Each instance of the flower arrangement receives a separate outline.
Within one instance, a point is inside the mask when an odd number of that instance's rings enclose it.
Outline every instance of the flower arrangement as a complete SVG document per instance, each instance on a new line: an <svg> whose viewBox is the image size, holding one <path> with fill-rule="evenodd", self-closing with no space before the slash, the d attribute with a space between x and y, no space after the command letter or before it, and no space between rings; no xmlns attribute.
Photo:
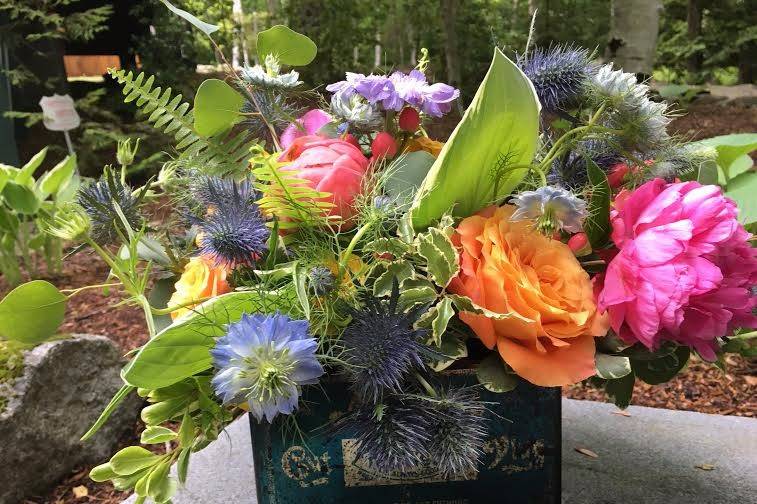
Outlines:
<svg viewBox="0 0 757 504"><path fill-rule="evenodd" d="M485 79L446 144L428 138L425 126L455 109L460 91L429 78L426 57L412 71L365 75L347 72L345 80L328 85L329 101L305 111L298 106L308 96L296 71L282 72L282 66L302 67L315 57L316 46L306 37L278 25L259 34L257 46L262 65L229 74L228 82L210 79L199 87L192 109L142 75L111 72L156 127L176 135L178 156L144 187L135 191L109 173L81 190L78 201L59 210L46 226L52 234L88 244L106 261L129 302L144 308L151 337L123 369L124 386L85 438L91 436L126 395L135 391L150 403L143 411L143 444L171 442L162 455L137 446L125 448L91 472L92 479L134 489L139 497L167 503L177 486L167 469L177 462L179 480L185 478L190 455L212 442L232 419L248 410L258 422L296 422L303 390L334 379L344 382L354 396L353 408L334 424L357 431L358 453L381 471L406 470L434 461L445 475L458 476L477 469L487 431L487 407L475 387L449 388L438 379L449 369L473 369L486 389L506 394L520 378L539 386L556 387L592 379L622 408L629 404L635 379L661 384L683 369L692 351L718 366L727 350L752 354L757 256L745 225L751 224L716 181L756 145L754 136L727 139L722 150L716 142L685 144L667 133L670 114L633 75L594 63L589 52L570 46L533 49L511 61L497 48ZM155 226L140 214L143 202L160 196L172 198L188 232L159 242ZM165 306L144 294L150 282L169 294ZM185 12L181 15L204 31L210 28ZM120 242L120 254L106 245Z"/></svg>

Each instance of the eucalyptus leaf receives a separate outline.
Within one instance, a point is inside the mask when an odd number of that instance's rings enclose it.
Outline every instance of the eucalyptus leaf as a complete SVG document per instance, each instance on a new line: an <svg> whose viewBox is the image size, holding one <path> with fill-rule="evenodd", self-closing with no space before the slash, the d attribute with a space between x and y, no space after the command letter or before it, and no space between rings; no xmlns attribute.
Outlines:
<svg viewBox="0 0 757 504"><path fill-rule="evenodd" d="M482 360L476 368L476 374L479 381L487 390L497 393L509 392L516 388L518 381L517 375L509 373L499 353L494 352Z"/></svg>
<svg viewBox="0 0 757 504"><path fill-rule="evenodd" d="M205 34L209 36L220 28L219 27L205 22L188 12L176 7L166 0L160 0L165 6L175 14L183 18Z"/></svg>
<svg viewBox="0 0 757 504"><path fill-rule="evenodd" d="M533 85L520 69L499 50L495 49L491 65L473 100L429 171L415 197L410 211L414 229L425 229L450 210L454 216L466 217L510 194L527 173L537 148L540 107Z"/></svg>
<svg viewBox="0 0 757 504"><path fill-rule="evenodd" d="M269 54L277 57L278 61L283 64L293 66L304 66L312 62L317 53L317 46L310 38L293 30L283 25L275 25L269 29L259 32L257 36L257 51L259 60L263 63Z"/></svg>
<svg viewBox="0 0 757 504"><path fill-rule="evenodd" d="M8 340L15 341L25 344L38 344L48 339L55 334L64 320L67 298L51 283L41 280L35 280L16 287L0 302L0 336Z"/></svg>
<svg viewBox="0 0 757 504"><path fill-rule="evenodd" d="M207 79L199 86L194 101L194 127L198 134L205 137L210 137L226 131L230 128L241 118L240 111L245 102L244 97L227 83L218 79Z"/></svg>

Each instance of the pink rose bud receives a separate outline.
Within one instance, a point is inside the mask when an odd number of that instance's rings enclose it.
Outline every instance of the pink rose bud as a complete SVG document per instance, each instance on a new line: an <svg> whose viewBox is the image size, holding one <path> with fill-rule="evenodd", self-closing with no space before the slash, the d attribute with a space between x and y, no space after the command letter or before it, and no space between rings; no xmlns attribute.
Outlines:
<svg viewBox="0 0 757 504"><path fill-rule="evenodd" d="M398 120L398 124L400 129L407 132L415 132L418 128L420 124L420 116L418 112L415 108L409 107L405 107L399 115Z"/></svg>
<svg viewBox="0 0 757 504"><path fill-rule="evenodd" d="M396 143L392 135L386 132L379 132L376 136L371 144L371 152L374 159L382 157L392 158L397 154L398 148Z"/></svg>
<svg viewBox="0 0 757 504"><path fill-rule="evenodd" d="M592 252L592 248L588 240L587 234L582 232L572 235L568 241L568 245L575 255L579 257L587 255Z"/></svg>
<svg viewBox="0 0 757 504"><path fill-rule="evenodd" d="M610 168L608 176L608 181L611 188L616 189L620 187L623 183L625 178L629 171L629 166L625 163L619 163Z"/></svg>

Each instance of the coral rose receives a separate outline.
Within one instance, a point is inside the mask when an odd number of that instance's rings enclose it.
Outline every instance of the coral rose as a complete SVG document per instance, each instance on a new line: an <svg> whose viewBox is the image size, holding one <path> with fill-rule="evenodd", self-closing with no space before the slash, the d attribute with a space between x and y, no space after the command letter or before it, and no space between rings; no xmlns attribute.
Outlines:
<svg viewBox="0 0 757 504"><path fill-rule="evenodd" d="M424 136L420 136L412 139L408 144L404 152L424 151L427 152L435 157L438 157L444 145L444 143L429 138Z"/></svg>
<svg viewBox="0 0 757 504"><path fill-rule="evenodd" d="M309 135L295 139L290 146L279 156L279 162L292 162L282 167L282 171L296 172L296 178L307 180L309 186L318 191L331 193L327 200L335 204L327 213L332 216L340 216L346 220L351 218L355 212L353 205L355 198L363 188L363 179L367 172L369 164L368 160L357 147L344 140Z"/></svg>
<svg viewBox="0 0 757 504"><path fill-rule="evenodd" d="M656 349L663 340L673 340L694 347L705 359L714 360L717 347L716 338L726 335L734 326L755 327L757 320L750 312L755 303L750 288L757 276L757 256L747 242L750 236L737 221L738 211L734 202L725 197L718 186L690 182L667 184L663 179L654 179L632 192L624 191L617 196L612 214L612 239L620 251L609 263L599 299L600 308L609 312L613 329L628 343L640 342L650 349Z"/></svg>
<svg viewBox="0 0 757 504"><path fill-rule="evenodd" d="M231 288L226 279L229 270L224 265L216 265L212 259L200 256L191 258L185 267L180 279L175 285L175 290L168 303L169 307L173 306L186 305L171 312L171 318L176 319L191 311L195 305L187 304L207 298L230 292Z"/></svg>
<svg viewBox="0 0 757 504"><path fill-rule="evenodd" d="M575 383L595 374L595 336L606 335L607 319L597 313L592 282L567 245L535 231L531 221L510 222L510 218L516 209L513 205L500 207L490 207L460 222L453 240L461 249L461 272L450 284L449 291L467 296L476 304L494 313L486 316L462 311L459 318L469 325L484 344L492 350L496 347L504 361L521 377L539 386L560 386Z"/></svg>

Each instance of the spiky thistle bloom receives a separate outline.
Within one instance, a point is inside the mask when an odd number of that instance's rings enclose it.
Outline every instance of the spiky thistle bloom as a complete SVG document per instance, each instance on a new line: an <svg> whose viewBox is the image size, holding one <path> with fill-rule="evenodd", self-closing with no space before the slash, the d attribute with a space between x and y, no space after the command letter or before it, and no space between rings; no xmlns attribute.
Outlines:
<svg viewBox="0 0 757 504"><path fill-rule="evenodd" d="M353 429L357 443L356 458L365 460L378 470L385 473L398 470L403 471L421 466L429 460L429 448L433 435L433 418L418 399L410 396L391 395L384 398L381 403L375 404L367 403L360 406L347 420L347 424Z"/></svg>
<svg viewBox="0 0 757 504"><path fill-rule="evenodd" d="M254 189L251 181L248 177L238 181L231 178L227 178L197 174L192 174L190 182L190 189L195 200L196 200L208 209L223 204L232 204L238 201L254 202L258 195Z"/></svg>
<svg viewBox="0 0 757 504"><path fill-rule="evenodd" d="M431 398L421 401L428 410L433 413L432 431L433 435L429 447L430 459L434 465L438 467L445 476L459 476L475 471L483 454L483 448L488 432L486 415L487 409L474 388L456 388L444 391L439 399Z"/></svg>
<svg viewBox="0 0 757 504"><path fill-rule="evenodd" d="M370 131L379 127L382 123L383 119L376 106L366 101L360 95L354 94L350 96L340 93L335 93L331 99L331 111L334 116L345 123L349 126L360 131Z"/></svg>
<svg viewBox="0 0 757 504"><path fill-rule="evenodd" d="M79 189L77 200L89 217L91 221L90 235L94 241L101 245L113 243L119 240L121 236L128 236L124 221L134 230L138 230L142 227L144 222L139 210L139 205L144 194L144 190L135 196L129 186L121 182L111 169L107 169L98 181L90 184ZM120 210L122 218L116 208Z"/></svg>
<svg viewBox="0 0 757 504"><path fill-rule="evenodd" d="M342 342L345 349L346 372L352 388L362 401L377 403L385 393L401 391L403 381L412 369L423 366L424 345L421 341L428 331L414 329L413 324L426 307L422 306L404 313L397 311L399 296L398 284L395 279L389 301L385 304L379 299L367 295L364 309L352 313L352 321L346 328L342 337Z"/></svg>
<svg viewBox="0 0 757 504"><path fill-rule="evenodd" d="M554 160L547 179L550 184L562 186L572 189L579 189L588 183L587 160L591 160L602 170L607 171L618 163L623 161L623 157L607 142L592 139L579 142L562 158Z"/></svg>
<svg viewBox="0 0 757 504"><path fill-rule="evenodd" d="M616 135L619 144L628 150L647 152L663 147L670 138L667 132L667 127L672 120L668 113L668 104L655 102L648 98L649 86L637 82L635 75L618 70L612 70L612 64L601 66L593 78L593 87L595 95L611 104L612 108L604 122L604 126L619 131Z"/></svg>
<svg viewBox="0 0 757 504"><path fill-rule="evenodd" d="M213 181L205 185L207 193L203 195L207 203L205 215L198 217L191 217L192 222L199 227L199 244L202 254L212 258L219 264L223 264L232 268L238 265L252 264L263 256L267 249L267 242L270 232L258 206L254 201L251 188L243 183Z"/></svg>
<svg viewBox="0 0 757 504"><path fill-rule="evenodd" d="M333 272L327 266L315 266L310 271L308 277L308 283L313 292L317 295L321 296L329 293L336 287L336 278Z"/></svg>
<svg viewBox="0 0 757 504"><path fill-rule="evenodd" d="M587 206L585 201L579 198L569 191L558 187L544 186L534 191L524 191L512 198L512 203L518 207L511 217L510 221L529 220L534 220L538 229L548 235L552 235L556 231L561 229L572 233L576 233L582 231L582 222L587 215Z"/></svg>
<svg viewBox="0 0 757 504"><path fill-rule="evenodd" d="M575 105L586 92L586 88L595 69L590 59L590 53L585 49L575 47L571 45L556 45L546 49L538 48L528 55L523 55L518 58L518 64L523 71L533 84L540 102L545 110L551 112L568 109Z"/></svg>
<svg viewBox="0 0 757 504"><path fill-rule="evenodd" d="M269 126L273 127L277 134L283 130L301 115L302 107L290 101L288 96L275 89L254 89L249 92L253 99L244 102L240 113L245 118L242 122L254 135L261 139L272 142L271 132Z"/></svg>
<svg viewBox="0 0 757 504"><path fill-rule="evenodd" d="M246 402L252 414L260 421L264 418L270 423L278 413L289 415L297 408L302 386L317 383L324 370L316 357L317 341L308 335L308 322L304 320L294 320L277 312L272 315L263 314L243 315L240 321L229 325L226 335L218 339L211 352L215 373L211 383L216 393L225 404L240 404Z"/></svg>

